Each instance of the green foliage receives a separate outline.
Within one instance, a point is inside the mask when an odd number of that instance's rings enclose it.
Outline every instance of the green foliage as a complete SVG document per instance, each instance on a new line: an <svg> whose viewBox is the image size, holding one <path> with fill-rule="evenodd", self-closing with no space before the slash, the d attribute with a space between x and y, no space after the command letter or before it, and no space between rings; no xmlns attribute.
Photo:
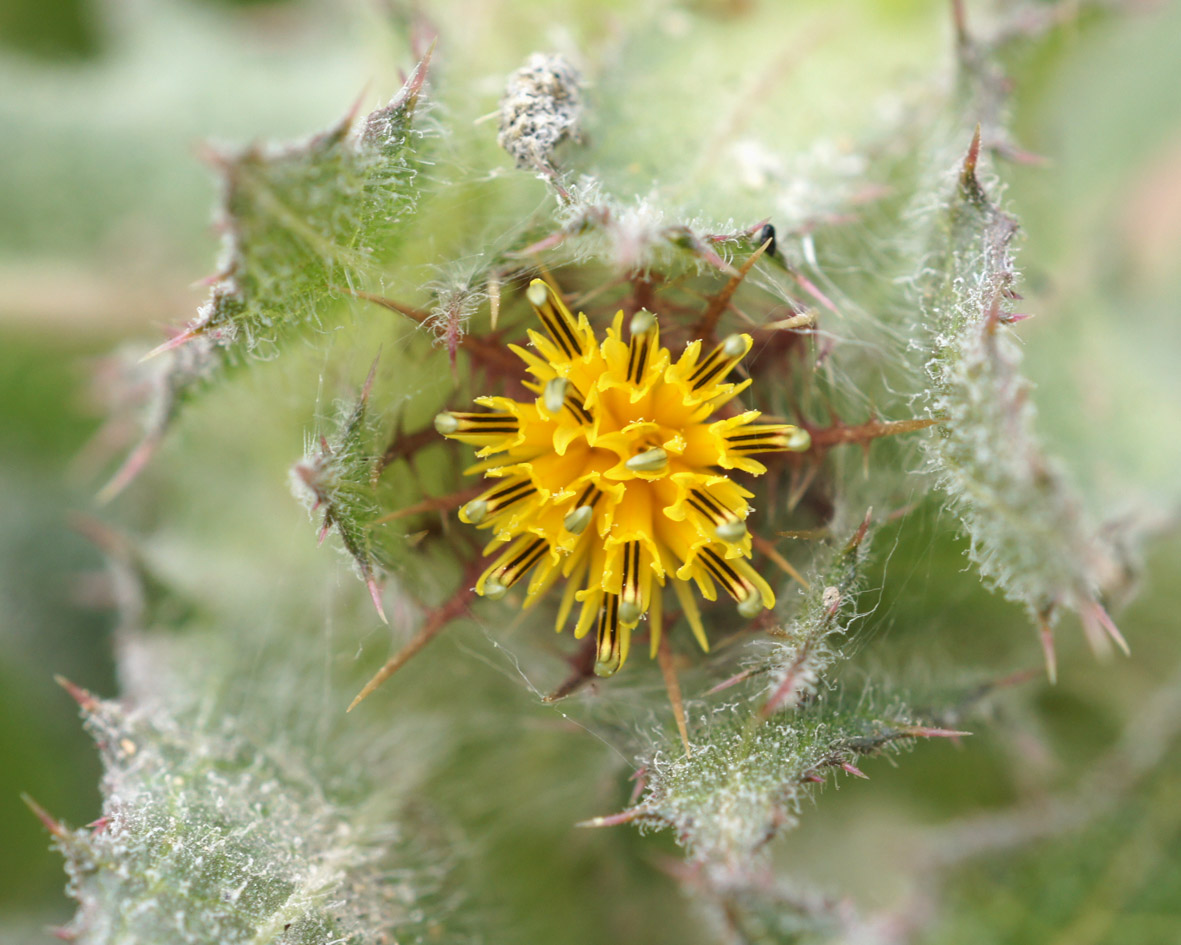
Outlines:
<svg viewBox="0 0 1181 945"><path fill-rule="evenodd" d="M200 734L178 725L160 710L131 714L112 702L100 702L77 690L86 724L103 753L104 815L87 829L55 831L80 909L65 934L83 943L321 943L328 940L357 943L387 936L403 942L438 940L440 916L433 901L444 861L437 856L413 860L402 830L393 824L367 824L363 810L325 793L324 784L279 750L247 741L229 720Z"/></svg>
<svg viewBox="0 0 1181 945"><path fill-rule="evenodd" d="M218 225L222 233L221 255L208 299L184 331L148 355L160 359L159 365L128 365L125 373L145 375L135 386L147 389L143 441L103 491L108 499L125 487L154 451L186 401L226 367L249 359L273 359L301 326L323 325L331 303L360 289L373 277L374 265L397 249L398 223L413 213L417 191L413 184L423 158L413 124L430 57L421 61L396 97L357 123L351 114L328 131L289 146L255 145L235 153L210 155L222 175L223 193Z"/></svg>
<svg viewBox="0 0 1181 945"><path fill-rule="evenodd" d="M378 254L390 254L397 245L389 239L394 226L413 209L419 156L412 124L430 60L422 60L397 96L356 125L351 115L330 130L297 145L284 147L254 146L235 154L214 157L223 175L222 255L210 298L187 329L186 335L214 337L219 346L256 357L267 356L294 327L316 321L330 297L362 287Z"/></svg>
<svg viewBox="0 0 1181 945"><path fill-rule="evenodd" d="M1095 598L1121 575L1122 563L1113 541L1091 525L1056 463L1042 452L1033 430L1034 410L1028 382L1018 373L1019 351L1006 326L1014 320L1009 313L1017 276L1010 257L1010 244L1018 223L994 204L976 175L981 142L977 131L953 193L935 214L931 252L918 287L931 346L929 408L943 422L930 445L931 468L960 518L971 541L969 553L984 577L1011 599L1024 604L1035 618L1047 626L1061 606L1078 612L1090 628L1104 626L1124 645Z"/></svg>
<svg viewBox="0 0 1181 945"><path fill-rule="evenodd" d="M369 399L377 366L376 361L355 404L340 417L331 441L322 435L317 444L292 470L292 482L297 494L306 497L313 513L322 509L320 541L334 528L370 591L378 611L382 610L375 574L381 562L374 540L373 528L380 509L377 498L377 483L382 455L376 447L376 434L369 416Z"/></svg>
<svg viewBox="0 0 1181 945"><path fill-rule="evenodd" d="M1016 929L1045 938L1100 883L1079 883L1047 919L1006 925L988 905L1011 894L982 845L873 860L871 844L892 823L918 846L921 802L939 789L884 768L850 818L809 842L804 802L833 803L817 788L918 740L957 735L969 685L1000 692L988 673L1032 660L996 626L994 664L971 665L953 615L973 580L950 576L927 603L921 555L897 576L883 532L926 528L946 546L961 529L981 576L1049 628L1060 609L1078 611L1093 638L1117 633L1101 604L1124 578L1141 532L1095 525L1064 467L1034 435L1034 388L1020 373L1013 216L982 167L992 157L1021 156L1009 132L1002 58L1037 35L1058 36L1059 7L1030 17L1004 3L995 44L974 42L956 4L957 91L909 72L932 57L944 22L926 10L850 2L848 7L706 3L650 11L630 3L602 36L602 11L523 14L502 0L390 16L418 51L440 35L430 95L433 140L424 141L426 58L387 107L291 146L260 144L220 154L222 255L207 304L155 359L127 356L123 381L104 390L114 408L143 410L146 436L105 493L109 498L154 456L159 470L118 508L135 540L88 521L81 528L108 553L122 702L76 693L105 765L102 820L84 830L53 829L81 908L68 929L83 942L443 942L472 940L592 942L610 937L734 942L879 941L885 928L903 942ZM521 370L506 343L524 343L523 285L546 271L600 329L621 309L653 308L673 349L698 336L752 333L751 386L738 403L807 426L813 449L770 461L749 522L760 572L777 585L777 610L754 625L723 605L703 611L712 653L692 653L676 613L659 669L636 652L620 679L592 680L576 643L550 634L553 602L521 613L518 587L499 603L474 598L479 537L456 521L472 451L438 441L428 417L477 394L518 393ZM1128 754L1145 783L1165 784L1144 809L1060 805L1066 854L1028 849L1028 891L1049 886L1076 854L1090 877L1132 858L1116 842L1126 823L1171 829L1172 775L1148 778L1160 755ZM999 803L1054 778L1031 699L988 721L1001 763L926 747L923 771L989 770ZM589 823L668 831L683 860L669 868L708 922L693 922L647 865L656 837L569 828L592 810L623 810ZM358 588L314 542L282 487L283 470L325 537L334 533L391 628L380 630ZM852 850L931 890L873 890L864 911L842 895L856 883ZM382 663L396 669L452 622L448 635L347 716L343 709ZM534 54L531 15L570 32L577 55ZM686 698L688 751L670 736L675 669ZM824 854L841 860L834 894L813 887L811 869ZM906 598L905 621L880 608L882 586ZM1101 665L1080 689L1107 694L1113 669ZM624 802L622 771L634 760L641 786ZM507 75L499 133L487 123ZM1103 734L1084 719L1084 746Z"/></svg>
<svg viewBox="0 0 1181 945"><path fill-rule="evenodd" d="M648 791L643 801L629 812L638 823L672 829L691 858L741 874L756 867L758 854L782 827L793 824L803 790L832 767L860 774L854 763L861 756L879 754L901 740L943 733L923 727L902 707L879 713L867 705L846 709L839 694L828 694L795 714L782 713L765 721L733 707L724 707L705 719L689 756L680 756L668 746L647 760Z"/></svg>
<svg viewBox="0 0 1181 945"><path fill-rule="evenodd" d="M787 624L772 631L773 639L762 647L758 658L747 669L748 674L763 680L767 699L760 711L764 716L795 707L816 696L822 680L834 662L846 655L841 639L848 635L858 615L857 604L864 577L867 549L866 537L870 520L870 512L863 524L848 542L817 555L817 566L809 577L807 590Z"/></svg>

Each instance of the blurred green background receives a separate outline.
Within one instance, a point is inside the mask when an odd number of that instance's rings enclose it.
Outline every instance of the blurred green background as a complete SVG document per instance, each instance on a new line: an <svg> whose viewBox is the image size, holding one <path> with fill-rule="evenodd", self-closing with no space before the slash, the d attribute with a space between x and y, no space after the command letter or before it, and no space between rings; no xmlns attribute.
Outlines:
<svg viewBox="0 0 1181 945"><path fill-rule="evenodd" d="M215 241L208 224L216 186L198 156L202 140L298 136L329 124L362 92L396 85L381 5L168 0L110 3L81 0L1 0L0 5L0 937L6 942L50 940L44 928L69 918L60 861L18 795L24 792L71 825L85 824L99 814L98 761L53 673L104 694L116 693L97 552L68 525L70 512L92 508L94 442L102 412L87 379L113 347L186 320L205 293L189 287L211 270ZM1012 53L1015 138L1046 163L1005 166L1006 201L1023 222L1024 307L1038 316L1022 326L1027 373L1036 383L1040 431L1099 510L1158 514L1137 597L1116 616L1132 647L1132 658L1097 662L1072 622L1059 629L1060 683L1051 688L1038 676L993 700L993 717L969 724L977 734L959 746L926 746L824 794L778 850L793 873L875 910L907 897L921 852L953 821L1003 812L1039 796L1076 789L1165 685L1178 686L1181 547L1175 528L1181 430L1181 66L1181 7L1152 3L1085 17ZM948 876L947 916L929 929L931 942L1167 942L1181 937L1181 764L1170 740L1144 770L1107 787L1120 803L1055 839ZM1041 664L1026 616L978 586L951 521L932 500L880 538L875 587L885 587L856 659L857 672L885 671L916 684L969 685ZM544 826L514 837L503 822L483 856L515 843L511 857L530 865L501 907L521 915L530 909L527 880L545 875L546 853L570 842L567 825L585 815L584 797L554 798ZM882 4L881 39L916 46L915 77L948 71L950 27L941 1ZM666 908L676 895L672 881L652 865L666 845L623 835L610 843L631 884L650 887ZM470 835L486 830L489 812L475 803L443 800L448 814ZM563 939L561 910L540 910L529 923L538 941ZM545 28L589 13L572 0L548 5ZM501 38L509 68L532 48ZM587 875L603 871L582 847Z"/></svg>

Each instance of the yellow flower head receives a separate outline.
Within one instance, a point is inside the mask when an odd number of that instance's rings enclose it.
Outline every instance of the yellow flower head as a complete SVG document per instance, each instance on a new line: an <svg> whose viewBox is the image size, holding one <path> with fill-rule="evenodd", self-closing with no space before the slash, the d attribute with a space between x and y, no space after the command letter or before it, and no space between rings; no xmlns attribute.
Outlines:
<svg viewBox="0 0 1181 945"><path fill-rule="evenodd" d="M751 493L728 478L730 469L760 475L767 470L753 454L809 448L808 432L788 424L755 424L760 411L750 410L710 422L711 415L751 384L730 382L727 377L752 346L750 335L734 333L706 353L699 339L689 344L675 363L660 342L657 317L642 309L631 318L625 341L622 310L600 345L585 315L574 317L546 281L535 279L526 294L548 336L528 331L536 354L511 345L534 378L523 385L538 395L526 403L492 395L475 399L485 412L439 414L435 425L442 435L478 446L482 461L467 471L496 480L495 484L459 511L463 521L495 532L485 554L499 553L477 582L477 593L496 600L532 571L523 606L531 606L562 576L567 582L556 620L560 632L577 600L581 607L574 635L580 639L596 626L596 674L612 675L627 659L631 632L646 614L650 616L650 642L655 654L661 630L661 588L670 583L700 645L708 646L690 581L707 600L715 600L717 584L737 602L739 614L749 618L775 603L771 587L750 565L751 538L745 526Z"/></svg>

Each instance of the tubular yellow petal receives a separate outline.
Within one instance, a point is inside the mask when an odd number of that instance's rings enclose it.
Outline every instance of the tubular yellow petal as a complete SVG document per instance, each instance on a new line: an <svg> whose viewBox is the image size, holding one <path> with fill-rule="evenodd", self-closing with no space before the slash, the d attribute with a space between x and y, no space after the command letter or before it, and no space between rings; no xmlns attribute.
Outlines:
<svg viewBox="0 0 1181 945"><path fill-rule="evenodd" d="M562 577L566 582L556 613L556 630L562 630L580 601L574 636L583 639L595 626L595 673L610 676L627 661L632 630L648 615L651 652L656 655L663 632L663 587L670 580L686 621L703 650L709 647L694 591L715 601L719 584L746 618L774 605L774 592L748 562L752 552L750 493L723 473L735 469L758 475L767 470L752 454L808 449L808 432L786 423L755 423L760 413L754 409L718 420L715 412L752 383L730 377L753 343L748 334L729 335L705 352L701 341L691 341L675 361L662 343L658 316L642 309L626 320L619 310L600 344L585 315L573 315L553 286L536 278L525 293L544 331L528 331L533 350L512 346L528 375L521 383L534 397L523 402L500 396L476 398L483 412L443 411L434 422L441 435L476 446L482 459L466 471L490 479L489 488L458 510L461 521L495 534L484 551L492 561L477 582L477 592L495 600L530 574L523 606L533 606Z"/></svg>
<svg viewBox="0 0 1181 945"><path fill-rule="evenodd" d="M596 658L594 666L595 674L602 677L613 675L622 665L624 657L623 648L623 638L628 634L619 626L618 611L619 597L614 594L605 594L598 616L596 635Z"/></svg>
<svg viewBox="0 0 1181 945"><path fill-rule="evenodd" d="M672 583L674 591L682 608L683 613L694 635L703 651L708 652L709 646L697 604L687 583L680 580L673 580Z"/></svg>
<svg viewBox="0 0 1181 945"><path fill-rule="evenodd" d="M649 612L650 659L656 658L663 630L663 617L662 594L658 592L653 596Z"/></svg>
<svg viewBox="0 0 1181 945"><path fill-rule="evenodd" d="M560 633L568 620L581 579L581 572L571 576L567 575L567 583L562 596L555 622L555 630Z"/></svg>
<svg viewBox="0 0 1181 945"><path fill-rule="evenodd" d="M577 640L584 638L597 618L604 595L602 591L596 588L593 592L582 601L582 607L578 622L574 631L574 636Z"/></svg>
<svg viewBox="0 0 1181 945"><path fill-rule="evenodd" d="M584 318L576 320L560 297L547 282L541 279L533 279L525 294L554 344L560 349L566 361L582 357L593 346L594 336Z"/></svg>
<svg viewBox="0 0 1181 945"><path fill-rule="evenodd" d="M530 582L527 593L522 605L523 608L531 607L541 596L545 594L560 576L562 558L550 548L550 553L544 556L536 568Z"/></svg>

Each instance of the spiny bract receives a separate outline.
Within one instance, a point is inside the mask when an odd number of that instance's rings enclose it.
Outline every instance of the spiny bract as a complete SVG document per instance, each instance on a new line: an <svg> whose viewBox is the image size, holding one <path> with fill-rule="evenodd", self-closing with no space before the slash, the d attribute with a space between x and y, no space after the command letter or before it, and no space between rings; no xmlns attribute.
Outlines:
<svg viewBox="0 0 1181 945"><path fill-rule="evenodd" d="M753 454L809 448L808 432L790 424L754 424L761 412L750 410L709 422L711 416L750 385L750 379L734 384L726 378L752 346L749 334L731 334L703 357L701 340L690 342L676 363L660 343L657 317L643 309L630 318L628 342L623 340L624 313L620 310L600 345L584 313L575 319L553 287L535 278L526 294L549 337L528 331L539 356L511 345L535 379L523 383L539 396L529 403L492 395L475 399L487 412L439 414L435 424L441 434L479 447L481 462L467 470L499 481L460 510L460 520L496 532L485 553L500 552L475 585L479 594L496 600L533 569L523 606L534 604L561 575L568 581L556 619L561 631L576 600L582 604L574 635L582 639L596 623L596 674L611 675L627 660L631 632L646 613L650 615L650 643L654 654L661 636L661 587L670 583L701 647L708 645L690 582L709 600L716 599L715 581L737 602L739 613L748 618L775 604L771 587L750 565L751 537L745 525L751 493L728 478L729 469L760 475L767 470Z"/></svg>

